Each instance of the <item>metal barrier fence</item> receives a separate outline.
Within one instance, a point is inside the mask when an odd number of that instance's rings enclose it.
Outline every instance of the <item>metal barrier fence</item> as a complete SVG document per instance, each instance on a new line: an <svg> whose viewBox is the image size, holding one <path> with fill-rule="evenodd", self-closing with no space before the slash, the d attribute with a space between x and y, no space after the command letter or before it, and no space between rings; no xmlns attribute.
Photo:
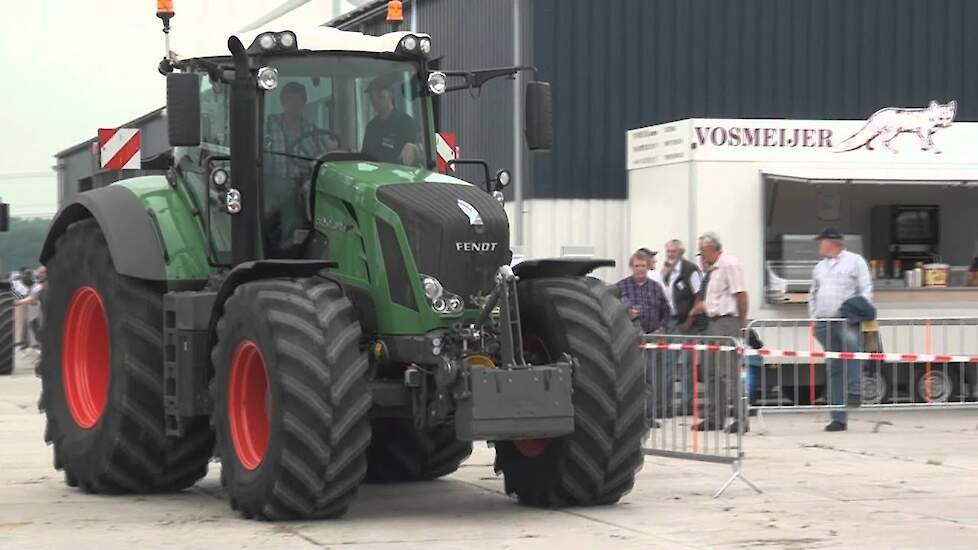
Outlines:
<svg viewBox="0 0 978 550"><path fill-rule="evenodd" d="M843 319L817 320L764 319L752 321L747 329L755 331L761 349L748 349L743 352L747 396L752 408L759 411L793 411L853 408L857 407L891 409L946 407L978 407L978 318L952 317L927 319L887 318L868 323L852 324Z"/></svg>
<svg viewBox="0 0 978 550"><path fill-rule="evenodd" d="M670 335L650 335L645 338L646 382L648 387L647 410L652 426L642 451L648 455L732 465L733 473L713 496L718 498L737 478L741 479L757 492L762 492L743 475L743 437L748 421L746 396L743 391L740 348L738 339L727 337Z"/></svg>

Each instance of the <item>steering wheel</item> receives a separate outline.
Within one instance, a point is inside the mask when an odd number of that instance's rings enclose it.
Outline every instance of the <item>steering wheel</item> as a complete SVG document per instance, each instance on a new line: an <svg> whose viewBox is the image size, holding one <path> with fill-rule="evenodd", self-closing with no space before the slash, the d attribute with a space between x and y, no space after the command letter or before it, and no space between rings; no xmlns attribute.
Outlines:
<svg viewBox="0 0 978 550"><path fill-rule="evenodd" d="M339 144L340 140L337 134L331 130L321 129L315 129L304 132L291 142L288 152L294 155L298 155L302 156L299 150L301 144L307 140L319 138L330 138L335 140ZM316 157L326 152L326 139L319 139L316 143L319 149L312 157Z"/></svg>

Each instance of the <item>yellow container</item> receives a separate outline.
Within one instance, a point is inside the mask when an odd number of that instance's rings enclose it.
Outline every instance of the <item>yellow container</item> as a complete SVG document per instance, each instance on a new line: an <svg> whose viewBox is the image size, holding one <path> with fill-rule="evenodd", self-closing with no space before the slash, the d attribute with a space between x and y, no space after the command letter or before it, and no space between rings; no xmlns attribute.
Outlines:
<svg viewBox="0 0 978 550"><path fill-rule="evenodd" d="M925 276L924 277L924 286L946 287L948 283L950 268L949 264L941 264L934 263L930 264L925 264L923 267Z"/></svg>

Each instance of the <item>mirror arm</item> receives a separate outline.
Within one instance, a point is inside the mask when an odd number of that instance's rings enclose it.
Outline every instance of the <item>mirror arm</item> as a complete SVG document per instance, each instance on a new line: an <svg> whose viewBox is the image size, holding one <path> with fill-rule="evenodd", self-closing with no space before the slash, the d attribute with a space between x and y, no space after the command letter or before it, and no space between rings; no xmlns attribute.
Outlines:
<svg viewBox="0 0 978 550"><path fill-rule="evenodd" d="M446 87L446 92L472 88L478 89L487 82L496 78L503 77L514 77L518 72L529 71L534 73L538 72L535 66L514 66L507 67L484 69L469 71L442 71L447 77L464 78L466 83Z"/></svg>
<svg viewBox="0 0 978 550"><path fill-rule="evenodd" d="M492 190L490 186L493 181L490 175L490 171L488 163L484 160L478 159L453 159L455 160L450 160L445 164L449 167L453 167L455 165L477 165L483 168L485 175L486 188L487 192L491 194Z"/></svg>

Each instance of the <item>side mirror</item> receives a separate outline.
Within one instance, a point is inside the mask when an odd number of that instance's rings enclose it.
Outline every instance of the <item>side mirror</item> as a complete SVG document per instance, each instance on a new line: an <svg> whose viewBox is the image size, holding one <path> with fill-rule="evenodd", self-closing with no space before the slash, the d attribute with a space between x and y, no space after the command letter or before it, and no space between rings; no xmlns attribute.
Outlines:
<svg viewBox="0 0 978 550"><path fill-rule="evenodd" d="M169 142L171 146L198 146L201 140L200 129L201 110L200 105L200 75L195 73L174 73L167 74L166 108L167 112Z"/></svg>
<svg viewBox="0 0 978 550"><path fill-rule="evenodd" d="M531 151L540 150L548 150L552 147L553 135L552 108L552 100L550 84L546 82L533 81L527 83L525 102L525 134L528 147Z"/></svg>
<svg viewBox="0 0 978 550"><path fill-rule="evenodd" d="M5 232L9 231L9 204L7 203L0 202L0 232Z"/></svg>

